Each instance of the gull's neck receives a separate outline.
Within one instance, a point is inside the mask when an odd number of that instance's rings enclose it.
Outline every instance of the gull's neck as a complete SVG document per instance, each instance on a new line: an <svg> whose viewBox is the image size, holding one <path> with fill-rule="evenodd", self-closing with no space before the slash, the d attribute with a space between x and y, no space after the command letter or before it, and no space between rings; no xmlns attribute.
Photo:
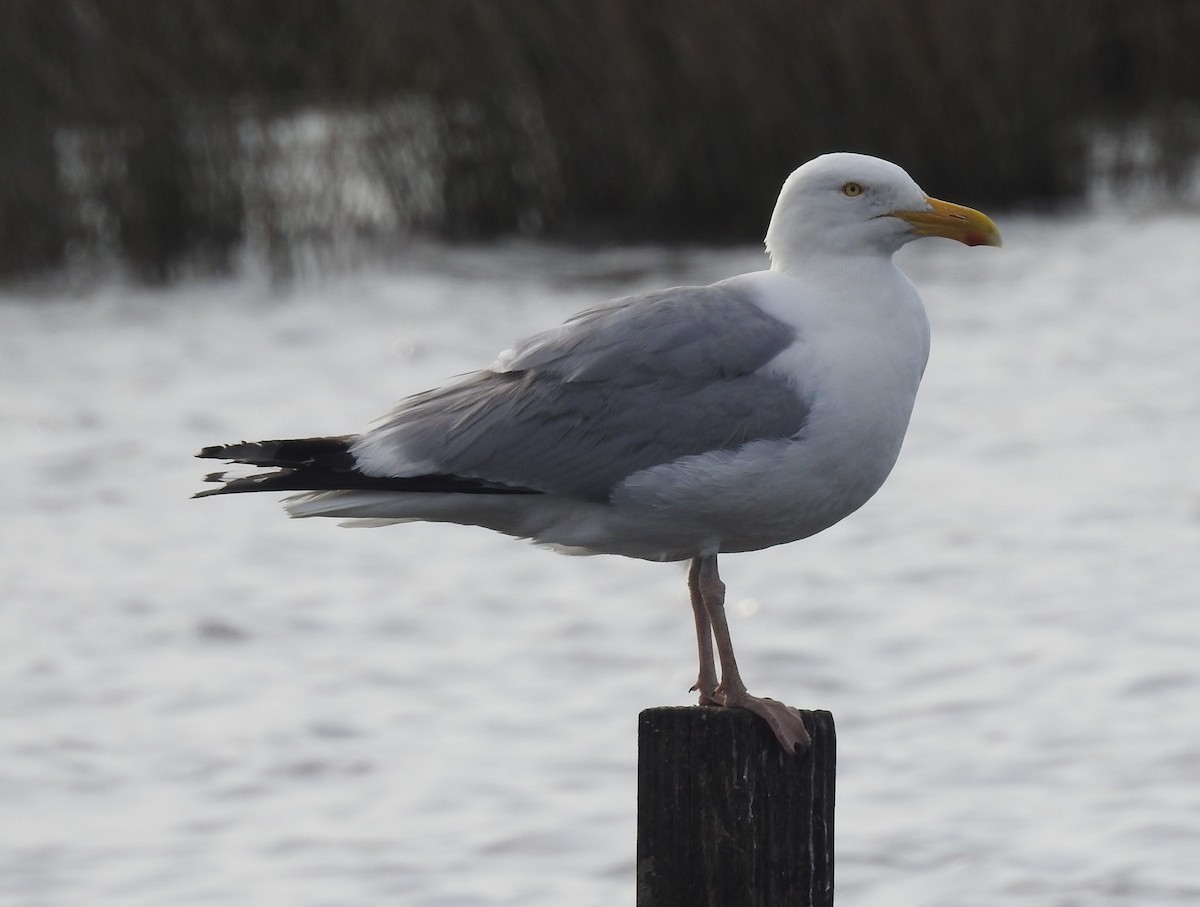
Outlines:
<svg viewBox="0 0 1200 907"><path fill-rule="evenodd" d="M818 281L836 286L846 281L860 280L867 276L900 275L899 268L894 264L892 252L874 249L833 253L820 249L808 251L791 250L788 254L771 254L769 271L804 281Z"/></svg>

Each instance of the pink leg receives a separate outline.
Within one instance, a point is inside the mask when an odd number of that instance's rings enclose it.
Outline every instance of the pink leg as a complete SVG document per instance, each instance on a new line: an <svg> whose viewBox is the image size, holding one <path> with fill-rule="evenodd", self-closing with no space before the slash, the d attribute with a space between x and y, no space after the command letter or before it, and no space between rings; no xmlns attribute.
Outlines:
<svg viewBox="0 0 1200 907"><path fill-rule="evenodd" d="M712 631L710 620L700 591L699 580L702 558L694 558L691 563L688 575L688 586L695 622L699 661L699 671L697 680L690 690L699 692L699 705L722 705L714 696L718 687L718 678L714 661Z"/></svg>
<svg viewBox="0 0 1200 907"><path fill-rule="evenodd" d="M721 667L721 680L711 699L725 706L746 709L764 719L787 752L808 748L811 741L798 711L772 699L756 697L748 693L737 666L724 608L725 587L718 574L716 554L693 560L693 570L696 574L696 587L705 609Z"/></svg>

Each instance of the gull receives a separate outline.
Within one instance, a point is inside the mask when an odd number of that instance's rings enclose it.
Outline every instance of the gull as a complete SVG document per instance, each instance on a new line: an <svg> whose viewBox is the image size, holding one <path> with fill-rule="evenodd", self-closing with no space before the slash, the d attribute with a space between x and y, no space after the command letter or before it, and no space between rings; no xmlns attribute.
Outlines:
<svg viewBox="0 0 1200 907"><path fill-rule="evenodd" d="M207 480L224 483L199 495L250 492L299 492L283 501L292 517L334 517L367 525L432 520L479 526L573 554L611 554L656 561L690 561L687 582L696 630L699 670L694 689L701 705L746 709L762 718L787 752L802 750L811 743L799 711L773 699L750 695L738 668L724 608L725 587L718 573L717 556L789 543L825 530L857 510L878 490L897 460L929 352L929 324L918 293L893 261L894 252L918 237L945 237L969 245L1001 245L997 226L979 211L931 198L897 165L862 154L832 153L807 162L785 180L766 233L769 268L702 286L675 287L609 301L513 345L486 368L406 399L361 434L208 446L198 455L269 469L239 478L215 472Z"/></svg>

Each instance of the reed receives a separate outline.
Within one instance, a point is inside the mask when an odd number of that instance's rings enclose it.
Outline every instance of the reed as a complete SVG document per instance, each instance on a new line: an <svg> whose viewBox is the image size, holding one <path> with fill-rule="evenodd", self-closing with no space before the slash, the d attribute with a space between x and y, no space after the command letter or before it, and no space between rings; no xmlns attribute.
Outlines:
<svg viewBox="0 0 1200 907"><path fill-rule="evenodd" d="M591 3L554 0L175 0L9 0L0 8L0 276L17 276L100 256L115 256L148 280L168 279L182 269L222 270L254 244L279 271L293 267L298 251L396 243L414 231L463 240L517 234L573 240L758 240L782 178L798 163L826 149L853 149L897 160L937 193L992 207L1058 204L1082 199L1095 166L1093 138L1108 135L1107 176L1174 189L1186 186L1200 142L1200 7L1184 0L1007 0L999 5L946 0L607 0ZM350 184L370 186L380 202L348 201ZM328 117L324 136L302 129L315 110Z"/></svg>

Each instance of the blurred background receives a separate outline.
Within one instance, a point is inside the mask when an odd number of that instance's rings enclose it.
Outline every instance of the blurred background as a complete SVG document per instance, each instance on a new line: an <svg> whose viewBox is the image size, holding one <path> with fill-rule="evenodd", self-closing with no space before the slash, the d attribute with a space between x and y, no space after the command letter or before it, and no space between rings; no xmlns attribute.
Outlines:
<svg viewBox="0 0 1200 907"><path fill-rule="evenodd" d="M0 279L66 268L123 269L145 282L234 269L248 257L278 276L388 251L415 233L462 240L516 235L561 240L758 241L782 179L799 163L827 149L858 150L898 161L943 196L1002 208L1073 204L1094 192L1155 188L1197 200L1192 160L1200 144L1200 4L1187 0L1138 4L1115 0L1009 0L1003 3L763 0L747 4L706 0L606 0L594 3L472 0L173 0L7 0L0 16Z"/></svg>
<svg viewBox="0 0 1200 907"><path fill-rule="evenodd" d="M346 907L609 907L633 904L638 711L693 702L694 645L682 567L611 558L566 558L472 528L419 524L348 533L329 520L288 521L267 494L190 501L212 466L191 457L207 443L357 431L403 397L490 362L499 349L609 298L764 268L762 238L780 183L800 162L827 150L858 150L898 161L934 196L982 208L1001 225L1003 249L912 242L896 258L921 291L933 328L933 350L898 467L867 507L812 540L722 559L739 662L754 692L837 716L837 903L862 907L1193 907L1200 902L1200 456L1200 0L593 0L0 0L0 905L7 907Z"/></svg>

